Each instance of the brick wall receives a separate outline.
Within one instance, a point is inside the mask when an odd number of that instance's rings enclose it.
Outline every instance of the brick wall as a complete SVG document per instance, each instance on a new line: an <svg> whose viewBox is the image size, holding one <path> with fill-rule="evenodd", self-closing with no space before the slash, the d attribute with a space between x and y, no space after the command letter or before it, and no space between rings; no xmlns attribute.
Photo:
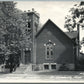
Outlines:
<svg viewBox="0 0 84 84"><path fill-rule="evenodd" d="M63 32L58 29L58 27L57 27L51 23L47 23L41 31L40 33L36 38L36 48L37 46L36 51L36 62L37 64L48 63L52 63L63 64L63 63L67 64L74 63L73 47L73 43L72 42ZM53 58L52 60L46 60L45 57L45 48L44 44L48 42L50 40L54 43L56 44L54 49L54 53Z"/></svg>

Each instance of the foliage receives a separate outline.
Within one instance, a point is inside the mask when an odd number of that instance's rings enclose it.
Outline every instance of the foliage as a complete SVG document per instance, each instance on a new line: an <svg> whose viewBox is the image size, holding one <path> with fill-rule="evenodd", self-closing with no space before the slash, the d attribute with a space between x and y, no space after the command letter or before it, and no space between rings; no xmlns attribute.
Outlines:
<svg viewBox="0 0 84 84"><path fill-rule="evenodd" d="M30 41L26 42L25 41L27 40L27 36L29 36L25 31L26 28L27 30L28 26L28 17L26 12L22 12L22 11L16 8L15 7L16 3L15 3L12 1L3 1L1 2L0 3L0 49L3 50L4 53L6 54L10 52L12 53L16 52L17 53L21 52L21 47L25 46L23 45L27 46L26 45L25 43L27 43Z"/></svg>
<svg viewBox="0 0 84 84"><path fill-rule="evenodd" d="M84 2L80 2L80 4L75 4L69 11L70 14L65 17L65 23L64 27L67 28L67 29L69 32L74 31L75 28L77 28L77 24L82 23L84 19Z"/></svg>

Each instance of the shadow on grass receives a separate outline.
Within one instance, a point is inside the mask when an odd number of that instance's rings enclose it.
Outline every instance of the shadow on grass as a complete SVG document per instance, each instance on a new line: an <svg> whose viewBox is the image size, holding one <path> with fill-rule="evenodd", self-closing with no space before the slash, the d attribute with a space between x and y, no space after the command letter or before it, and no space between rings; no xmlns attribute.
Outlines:
<svg viewBox="0 0 84 84"><path fill-rule="evenodd" d="M72 76L76 75L80 75L80 73L84 73L83 71L43 71L36 73L39 75L63 75L70 76L68 75Z"/></svg>

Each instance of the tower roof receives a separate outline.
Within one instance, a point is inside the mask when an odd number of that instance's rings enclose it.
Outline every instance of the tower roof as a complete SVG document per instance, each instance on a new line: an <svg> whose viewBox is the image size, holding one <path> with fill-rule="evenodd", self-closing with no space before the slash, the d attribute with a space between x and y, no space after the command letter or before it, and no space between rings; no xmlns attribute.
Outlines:
<svg viewBox="0 0 84 84"><path fill-rule="evenodd" d="M28 15L34 14L38 17L40 17L40 14L35 11L33 7L32 10L28 10Z"/></svg>

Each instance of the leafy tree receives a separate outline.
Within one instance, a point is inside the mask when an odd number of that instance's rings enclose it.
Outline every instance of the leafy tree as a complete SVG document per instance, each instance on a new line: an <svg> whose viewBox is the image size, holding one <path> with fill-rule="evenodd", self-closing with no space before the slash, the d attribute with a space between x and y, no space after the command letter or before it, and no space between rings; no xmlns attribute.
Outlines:
<svg viewBox="0 0 84 84"><path fill-rule="evenodd" d="M84 19L84 2L80 2L80 4L75 4L69 11L70 15L67 15L65 18L65 25L64 26L69 32L74 31L75 28L77 28L77 24L82 23Z"/></svg>
<svg viewBox="0 0 84 84"><path fill-rule="evenodd" d="M19 53L21 49L21 47L25 46L23 45L27 46L25 45L27 44L24 44L29 42L30 39L29 38L28 42L25 42L27 40L27 36L30 36L28 35L27 34L25 30L26 29L28 29L28 17L26 12L22 12L22 11L16 8L15 7L16 3L15 3L12 1L3 1L1 2L0 3L0 35L1 33L0 38L0 42L1 46L3 43L4 47L4 50L3 47L0 46L0 47L4 52L5 53L7 54L7 52L15 53L13 52Z"/></svg>

